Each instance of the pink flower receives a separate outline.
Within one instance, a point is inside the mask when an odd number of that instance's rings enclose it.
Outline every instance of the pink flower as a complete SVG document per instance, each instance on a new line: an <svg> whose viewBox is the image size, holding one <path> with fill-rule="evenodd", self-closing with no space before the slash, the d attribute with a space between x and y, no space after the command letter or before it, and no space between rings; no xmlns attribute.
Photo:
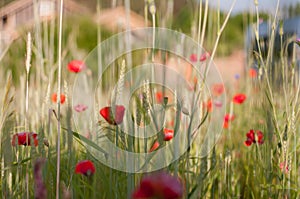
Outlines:
<svg viewBox="0 0 300 199"><path fill-rule="evenodd" d="M206 53L201 54L199 60L201 62L206 60L210 55L208 52L204 52ZM197 54L191 54L190 57L190 61L193 62L197 62L198 58L197 59Z"/></svg>
<svg viewBox="0 0 300 199"><path fill-rule="evenodd" d="M288 164L284 161L285 162L281 162L279 166L281 171L287 173L289 172L289 168Z"/></svg>
<svg viewBox="0 0 300 199"><path fill-rule="evenodd" d="M182 198L183 194L183 186L179 179L165 172L159 172L144 177L141 181L140 184L133 193L132 196L133 199L145 199L149 198L149 199L153 198L164 199L177 199Z"/></svg>
<svg viewBox="0 0 300 199"><path fill-rule="evenodd" d="M197 62L197 55L195 54L191 54L190 57L190 61L193 62Z"/></svg>
<svg viewBox="0 0 300 199"><path fill-rule="evenodd" d="M75 111L80 112L81 112L85 111L88 107L86 105L82 104L76 104L78 105L74 106Z"/></svg>
<svg viewBox="0 0 300 199"><path fill-rule="evenodd" d="M297 38L296 41L297 44L300 45L300 38Z"/></svg>
<svg viewBox="0 0 300 199"><path fill-rule="evenodd" d="M200 61L204 61L211 55L207 52L206 52L200 56Z"/></svg>

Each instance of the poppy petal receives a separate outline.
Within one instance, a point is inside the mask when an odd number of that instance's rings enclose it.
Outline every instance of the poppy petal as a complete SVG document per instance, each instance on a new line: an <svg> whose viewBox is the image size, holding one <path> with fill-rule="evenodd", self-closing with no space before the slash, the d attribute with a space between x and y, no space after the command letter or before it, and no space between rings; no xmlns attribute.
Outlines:
<svg viewBox="0 0 300 199"><path fill-rule="evenodd" d="M244 94L236 94L233 98L233 102L237 104L242 104L246 99L246 95Z"/></svg>
<svg viewBox="0 0 300 199"><path fill-rule="evenodd" d="M85 160L81 161L76 164L75 171L76 174L81 174L87 176L93 175L95 172L95 167L93 163L89 160Z"/></svg>
<svg viewBox="0 0 300 199"><path fill-rule="evenodd" d="M85 69L86 67L86 66L83 61L77 60L72 60L72 61L68 63L68 69L70 72L77 73Z"/></svg>

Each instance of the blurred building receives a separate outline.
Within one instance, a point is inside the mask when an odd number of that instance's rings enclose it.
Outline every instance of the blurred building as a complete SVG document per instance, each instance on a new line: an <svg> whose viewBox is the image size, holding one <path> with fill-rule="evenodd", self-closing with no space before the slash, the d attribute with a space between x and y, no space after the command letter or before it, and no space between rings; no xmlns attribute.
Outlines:
<svg viewBox="0 0 300 199"><path fill-rule="evenodd" d="M58 12L59 8L59 0L16 0L7 4L0 8L0 52L7 45L12 41L18 37L19 30L25 27L29 27L33 25L37 22L50 19L56 16ZM81 13L88 13L88 9L83 6L72 0L64 0L64 14Z"/></svg>

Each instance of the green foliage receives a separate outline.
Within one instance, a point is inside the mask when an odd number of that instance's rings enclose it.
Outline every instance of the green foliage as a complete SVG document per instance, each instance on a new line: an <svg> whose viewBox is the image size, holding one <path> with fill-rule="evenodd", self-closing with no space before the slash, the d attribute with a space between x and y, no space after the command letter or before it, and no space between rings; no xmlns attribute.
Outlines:
<svg viewBox="0 0 300 199"><path fill-rule="evenodd" d="M172 29L179 30L186 34L190 33L191 29L193 16L192 13L193 13L190 7L188 6L184 6L179 12L173 21Z"/></svg>

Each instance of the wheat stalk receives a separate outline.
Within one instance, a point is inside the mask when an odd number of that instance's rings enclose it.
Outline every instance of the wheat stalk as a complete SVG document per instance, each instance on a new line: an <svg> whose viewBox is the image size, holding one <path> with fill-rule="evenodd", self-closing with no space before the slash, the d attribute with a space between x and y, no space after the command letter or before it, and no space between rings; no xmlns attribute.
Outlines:
<svg viewBox="0 0 300 199"><path fill-rule="evenodd" d="M57 114L58 112L57 123L57 167L56 186L56 199L59 199L59 189L60 183L59 185L60 179L60 137L61 131L60 133L61 128L60 117L60 105L61 98L60 100L61 90L61 82L62 76L61 78L62 59L62 26L63 8L64 0L60 0L60 4L59 23L59 32L58 39L59 37L58 50L58 79L57 104L58 109Z"/></svg>

